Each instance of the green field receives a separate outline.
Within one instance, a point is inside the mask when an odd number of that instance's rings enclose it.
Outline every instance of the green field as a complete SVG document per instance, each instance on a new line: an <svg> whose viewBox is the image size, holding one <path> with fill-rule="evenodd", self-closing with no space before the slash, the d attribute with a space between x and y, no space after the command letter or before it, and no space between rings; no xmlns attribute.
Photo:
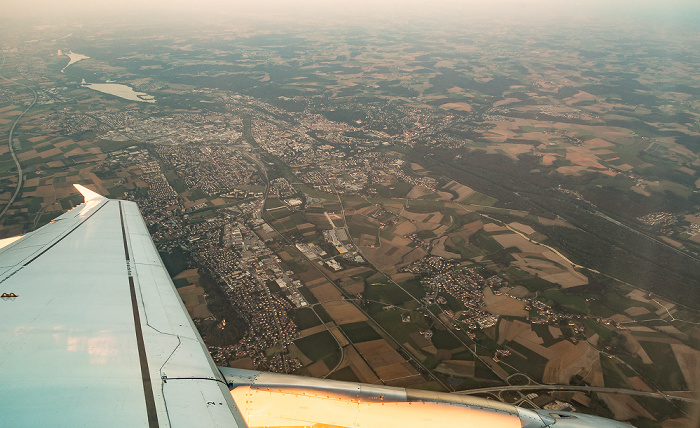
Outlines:
<svg viewBox="0 0 700 428"><path fill-rule="evenodd" d="M434 346L439 349L445 349L449 350L457 348L463 346L461 342L450 332L446 330L433 329L433 335L431 339Z"/></svg>
<svg viewBox="0 0 700 428"><path fill-rule="evenodd" d="M340 328L350 341L354 343L359 343L374 340L380 339L381 337L368 323L363 321L364 322L359 322L341 325L340 324Z"/></svg>
<svg viewBox="0 0 700 428"><path fill-rule="evenodd" d="M476 257L482 254L477 247L470 245L469 241L461 236L457 235L452 235L450 239L445 242L445 247L448 251L460 254L463 259L467 259L471 258ZM454 245L450 245L451 241Z"/></svg>
<svg viewBox="0 0 700 428"><path fill-rule="evenodd" d="M314 361L322 360L335 354L340 352L339 346L335 339L330 332L324 331L313 335L298 339L294 343L298 346L302 353Z"/></svg>
<svg viewBox="0 0 700 428"><path fill-rule="evenodd" d="M504 248L500 244L488 235L482 230L480 230L470 238L471 243L480 248L481 248L490 254L495 253Z"/></svg>
<svg viewBox="0 0 700 428"><path fill-rule="evenodd" d="M554 305L558 304L567 309L575 313L584 314L588 313L587 303L585 298L580 296L572 295L561 290L557 289L550 289L539 293L538 297L539 299L545 301L549 300L549 303Z"/></svg>
<svg viewBox="0 0 700 428"><path fill-rule="evenodd" d="M640 343L652 361L651 367L647 367L647 372L658 387L663 390L674 391L687 389L687 386L674 353L668 343L647 342L642 340Z"/></svg>
<svg viewBox="0 0 700 428"><path fill-rule="evenodd" d="M303 330L309 328L314 327L321 324L321 321L314 311L310 308L298 308L293 311L293 319L299 330Z"/></svg>
<svg viewBox="0 0 700 428"><path fill-rule="evenodd" d="M190 284L187 278L179 278L181 279L177 279L173 280L173 283L177 289L178 288L184 287L190 285Z"/></svg>
<svg viewBox="0 0 700 428"><path fill-rule="evenodd" d="M625 374L624 375L623 371L631 372L628 370L623 370L623 366L618 365L615 360L602 355L601 354L600 359L604 381L606 387L615 388L624 388L622 389L630 388L630 386L626 380L629 374L634 375L634 372Z"/></svg>
<svg viewBox="0 0 700 428"><path fill-rule="evenodd" d="M349 366L342 369L336 371L332 373L326 377L328 379L349 382L360 382L360 379L356 376L352 370Z"/></svg>
<svg viewBox="0 0 700 428"><path fill-rule="evenodd" d="M549 330L549 328L547 325L539 324L532 324L531 327L534 332L544 341L543 346L548 347L553 345L560 341L554 338Z"/></svg>
<svg viewBox="0 0 700 428"><path fill-rule="evenodd" d="M535 352L516 342L507 342L507 346L508 346L518 353L513 353L509 356L504 358L504 361L519 370L532 376L536 379L541 379L544 373L544 369L548 360ZM522 358L519 354L523 355L526 358Z"/></svg>
<svg viewBox="0 0 700 428"><path fill-rule="evenodd" d="M406 323L402 322L401 315L403 311L395 309L385 311L378 306L370 305L371 310L370 314L374 320L386 330L390 332L393 337L400 343L404 343L408 342L415 346L417 346L413 340L408 336L412 333L417 333L420 329L425 327L414 322Z"/></svg>
<svg viewBox="0 0 700 428"><path fill-rule="evenodd" d="M348 222L348 228L351 236L356 239L360 238L362 234L368 234L366 235L376 236L380 230L378 226L369 222L369 221L358 216L346 217L346 219Z"/></svg>
<svg viewBox="0 0 700 428"><path fill-rule="evenodd" d="M492 206L496 204L498 200L492 197L477 192L471 195L464 200L463 203L468 204L480 205L485 206Z"/></svg>
<svg viewBox="0 0 700 428"><path fill-rule="evenodd" d="M382 302L393 305L401 305L405 302L411 300L411 297L405 292L393 283L372 282L365 287L365 298Z"/></svg>

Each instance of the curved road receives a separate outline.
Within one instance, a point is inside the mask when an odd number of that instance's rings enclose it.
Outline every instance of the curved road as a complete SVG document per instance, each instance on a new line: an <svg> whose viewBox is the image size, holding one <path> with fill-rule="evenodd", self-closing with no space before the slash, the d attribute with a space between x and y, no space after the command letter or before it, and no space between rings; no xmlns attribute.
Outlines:
<svg viewBox="0 0 700 428"><path fill-rule="evenodd" d="M582 269L586 269L590 271L599 274L602 273L594 269L583 266L575 263L569 259L558 250L548 245L534 240L530 238L521 232L513 228L505 222L501 221L482 213L479 213L481 216L498 223L505 227L516 234L524 238L537 245L542 246L552 251L564 260L575 268ZM457 204L461 206L461 204Z"/></svg>
<svg viewBox="0 0 700 428"><path fill-rule="evenodd" d="M17 125L24 115L34 106L37 101L38 96L35 90L21 83L4 77L0 75L0 78L6 81L18 84L28 89L32 92L34 97L31 103L20 115L14 122L9 133L8 144L10 153L17 169L18 179L17 185L13 194L5 207L0 214L0 219L1 221L9 208L14 202L23 184L23 171L14 151L12 142L15 129ZM3 51L0 51L2 55L2 62L0 65L1 70L4 65L5 61L5 56Z"/></svg>
<svg viewBox="0 0 700 428"><path fill-rule="evenodd" d="M598 387L590 386L560 385L525 385L523 386L507 386L483 388L474 389L455 392L455 394L459 394L468 395L482 393L489 393L503 391L523 391L528 390L533 391L540 390L563 391L573 391L596 392L643 396L669 400L678 400L693 403L698 403L697 399L669 395L661 392L641 391L617 388Z"/></svg>

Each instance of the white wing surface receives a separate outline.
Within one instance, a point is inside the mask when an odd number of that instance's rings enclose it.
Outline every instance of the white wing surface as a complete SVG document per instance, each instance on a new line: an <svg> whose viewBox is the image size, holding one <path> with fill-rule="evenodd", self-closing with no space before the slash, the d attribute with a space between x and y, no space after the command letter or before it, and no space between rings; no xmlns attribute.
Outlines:
<svg viewBox="0 0 700 428"><path fill-rule="evenodd" d="M0 425L36 427L47 426L133 427L186 426L245 426L220 372L214 365L161 262L136 204L126 201L109 200L84 188L79 188L87 201L47 225L0 248L0 308Z"/></svg>

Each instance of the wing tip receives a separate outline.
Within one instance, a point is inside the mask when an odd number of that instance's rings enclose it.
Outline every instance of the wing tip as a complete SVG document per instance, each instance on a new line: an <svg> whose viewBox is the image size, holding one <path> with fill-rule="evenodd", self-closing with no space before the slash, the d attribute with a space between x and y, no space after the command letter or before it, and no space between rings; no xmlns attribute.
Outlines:
<svg viewBox="0 0 700 428"><path fill-rule="evenodd" d="M106 198L98 193L91 190L79 184L74 184L73 186L81 193L84 198L85 203L86 202L96 200L105 200Z"/></svg>

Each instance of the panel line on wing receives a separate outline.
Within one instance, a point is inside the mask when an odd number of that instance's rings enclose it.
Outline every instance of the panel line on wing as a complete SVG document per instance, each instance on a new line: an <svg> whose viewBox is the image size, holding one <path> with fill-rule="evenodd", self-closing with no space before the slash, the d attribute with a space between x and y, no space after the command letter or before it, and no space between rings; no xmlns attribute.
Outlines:
<svg viewBox="0 0 700 428"><path fill-rule="evenodd" d="M130 260L130 254L129 252L127 240L123 214L122 205L120 201L119 203L119 207L120 219L122 231L123 242L125 254L125 257L128 263Z"/></svg>
<svg viewBox="0 0 700 428"><path fill-rule="evenodd" d="M36 255L26 262L25 262L8 274L4 275L18 265L11 266L3 273L4 277L0 280L0 284L6 281L11 277L43 255L68 236L80 227L101 209L106 205L104 204L98 208L91 214L72 229L67 232L62 236L54 242L49 245L42 251Z"/></svg>
<svg viewBox="0 0 700 428"><path fill-rule="evenodd" d="M91 214L72 229L66 233L59 239L54 242L41 252L30 260L22 265L22 267L25 267L31 263L44 254L72 233L86 222L107 204L103 204L98 208Z"/></svg>
<svg viewBox="0 0 700 428"><path fill-rule="evenodd" d="M152 329L160 334L177 337L178 343L160 367L159 371L164 379L167 378L163 373L163 369L168 362L182 344L182 338L178 335L161 331L148 323L148 312L144 309L145 325ZM127 264L128 274L131 281L132 279L130 253L128 247L122 209L121 204L120 205L120 217L122 221L123 237L123 241ZM139 293L141 296L141 300L144 301L143 295L139 286ZM140 263L134 262L134 267ZM144 264L144 266L148 266L150 264Z"/></svg>
<svg viewBox="0 0 700 428"><path fill-rule="evenodd" d="M126 260L128 269L128 280L129 284L136 337L141 370L142 380L149 425L152 428L159 426L152 383L146 354L142 329L134 280L130 268L130 259L123 213L121 201L119 204L119 209L121 226Z"/></svg>

